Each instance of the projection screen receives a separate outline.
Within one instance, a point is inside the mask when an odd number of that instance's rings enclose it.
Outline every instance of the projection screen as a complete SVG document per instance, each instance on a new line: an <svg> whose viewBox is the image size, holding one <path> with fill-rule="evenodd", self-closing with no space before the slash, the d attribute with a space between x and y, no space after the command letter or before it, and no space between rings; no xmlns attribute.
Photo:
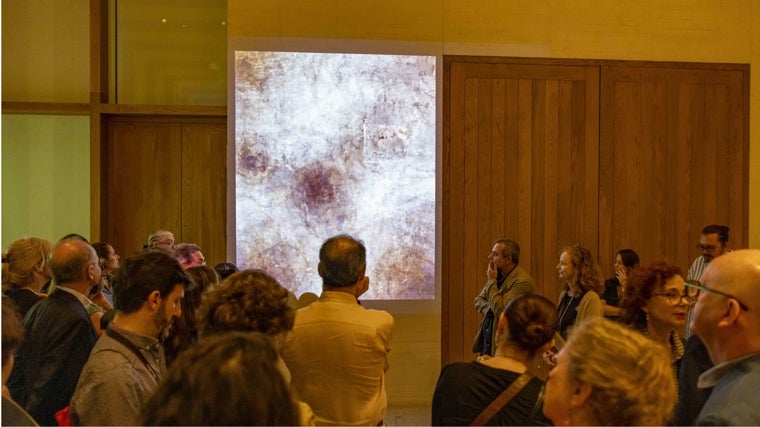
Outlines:
<svg viewBox="0 0 760 427"><path fill-rule="evenodd" d="M306 292L321 293L321 280L317 272L319 247L326 238L345 232L364 241L367 248L367 274L370 278L370 290L361 298L383 300L435 299L435 156L436 56L236 51L234 58L235 92L235 141L236 261L240 268L262 268L298 296Z"/></svg>

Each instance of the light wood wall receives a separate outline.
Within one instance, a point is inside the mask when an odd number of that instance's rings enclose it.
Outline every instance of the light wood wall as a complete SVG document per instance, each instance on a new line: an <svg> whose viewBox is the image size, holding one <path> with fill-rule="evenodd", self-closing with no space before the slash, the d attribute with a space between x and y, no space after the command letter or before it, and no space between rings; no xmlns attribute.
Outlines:
<svg viewBox="0 0 760 427"><path fill-rule="evenodd" d="M558 295L554 269L560 247L578 242L596 250L598 238L598 165L599 69L593 66L530 63L526 61L510 63L500 58L444 57L443 199L442 326L442 361L446 362L472 359L471 342L480 321L472 303L485 282L488 255L495 239L503 237L515 239L521 246L519 262L536 279L537 291L554 299Z"/></svg>
<svg viewBox="0 0 760 427"><path fill-rule="evenodd" d="M226 261L226 195L226 118L146 117L117 116L106 119L107 137L103 144L105 179L104 192L104 240L110 242L118 253L124 256L140 251L149 234L160 228L174 232L176 242L194 243L201 246L208 266Z"/></svg>
<svg viewBox="0 0 760 427"><path fill-rule="evenodd" d="M747 128L748 71L745 66L718 64L656 63L444 56L443 200L442 331L442 363L472 359L471 342L481 318L473 309L473 300L485 282L486 257L497 237L515 238L521 246L519 263L535 278L538 292L556 301L560 291L555 266L563 247L579 243L588 248L610 278L615 251L628 247L638 251L643 261L656 257L669 257L686 269L698 252L694 247L703 226L714 221L732 228L731 242L739 247L746 246L748 221Z"/></svg>

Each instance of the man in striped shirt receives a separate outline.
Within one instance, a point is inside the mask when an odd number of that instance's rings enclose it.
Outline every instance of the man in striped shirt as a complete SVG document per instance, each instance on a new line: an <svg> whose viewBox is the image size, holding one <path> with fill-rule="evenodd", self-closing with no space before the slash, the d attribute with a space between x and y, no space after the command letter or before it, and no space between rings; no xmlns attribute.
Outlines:
<svg viewBox="0 0 760 427"><path fill-rule="evenodd" d="M687 273L687 280L695 280L700 281L703 273L707 265L716 257L728 252L729 227L722 225L717 225L713 224L703 228L699 243L696 247L703 253L694 260Z"/></svg>
<svg viewBox="0 0 760 427"><path fill-rule="evenodd" d="M705 346L697 336L692 336L691 326L694 315L694 306L690 306L687 312L686 327L686 334L687 340L679 371L678 388L679 397L674 416L674 425L694 425L697 417L712 392L712 388L697 388L698 377L713 366ZM729 226L712 224L704 227L697 248L702 251L701 255L694 260L687 273L687 280L695 280L701 282L703 274L708 264L715 258L728 252Z"/></svg>

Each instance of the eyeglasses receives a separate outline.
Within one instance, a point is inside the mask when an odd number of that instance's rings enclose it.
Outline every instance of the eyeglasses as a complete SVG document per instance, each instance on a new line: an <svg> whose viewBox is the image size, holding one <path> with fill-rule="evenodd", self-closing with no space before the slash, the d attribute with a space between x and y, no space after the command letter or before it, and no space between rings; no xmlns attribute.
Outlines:
<svg viewBox="0 0 760 427"><path fill-rule="evenodd" d="M743 303L736 297L730 294L717 290L706 287L696 280L686 280L685 284L687 288L687 292L695 301L699 294L702 290L710 292L715 293L724 297L736 300L742 310L749 311L748 307Z"/></svg>
<svg viewBox="0 0 760 427"><path fill-rule="evenodd" d="M696 247L698 250L711 252L715 250L716 250L716 246L712 245L709 245L697 244Z"/></svg>
<svg viewBox="0 0 760 427"><path fill-rule="evenodd" d="M654 293L653 296L663 296L670 305L677 305L683 300L689 305L696 303L696 297L691 295L688 293L680 294L676 292L668 292L666 293Z"/></svg>

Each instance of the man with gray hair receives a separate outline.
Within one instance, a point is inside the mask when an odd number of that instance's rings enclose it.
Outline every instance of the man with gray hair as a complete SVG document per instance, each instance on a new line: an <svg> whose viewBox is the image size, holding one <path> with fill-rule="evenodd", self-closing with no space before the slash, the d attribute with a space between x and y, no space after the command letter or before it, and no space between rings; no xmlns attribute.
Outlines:
<svg viewBox="0 0 760 427"><path fill-rule="evenodd" d="M57 285L54 291L31 308L23 320L27 335L16 356L16 363L8 382L11 395L40 425L57 425L55 413L68 405L73 394L81 371L98 337L87 310L90 301L87 297L100 281L102 272L99 266L99 259L95 251L87 242L70 239L57 243L51 251L49 266Z"/></svg>
<svg viewBox="0 0 760 427"><path fill-rule="evenodd" d="M283 347L282 356L292 375L291 385L306 403L312 407L317 419L317 425L378 425L383 421L387 405L384 380L394 318L385 311L364 309L356 299L369 289L369 278L365 276L366 262L366 250L362 242L344 234L330 238L323 243L319 255L318 273L322 278L323 292L317 301L297 311L292 332L287 337Z"/></svg>
<svg viewBox="0 0 760 427"><path fill-rule="evenodd" d="M519 295L534 292L536 282L519 264L520 248L516 241L510 239L502 238L496 240L489 256L489 263L487 269L487 281L481 292L475 299L475 310L484 316L473 344L472 352L479 354L493 356L496 329L494 324L510 300Z"/></svg>
<svg viewBox="0 0 760 427"><path fill-rule="evenodd" d="M170 252L174 250L175 246L175 238L172 232L165 230L157 230L149 236L147 242L143 247L145 249L161 249Z"/></svg>

